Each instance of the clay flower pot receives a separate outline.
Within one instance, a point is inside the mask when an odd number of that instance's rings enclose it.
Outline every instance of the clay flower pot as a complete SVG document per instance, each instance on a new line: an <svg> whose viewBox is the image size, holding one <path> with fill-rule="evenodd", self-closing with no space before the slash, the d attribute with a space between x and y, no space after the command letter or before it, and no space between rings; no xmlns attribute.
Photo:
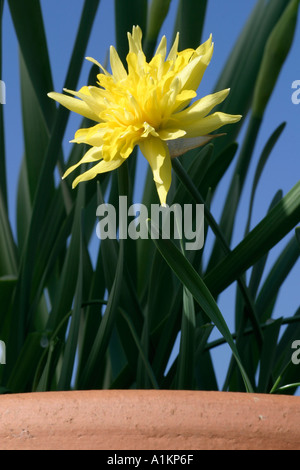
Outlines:
<svg viewBox="0 0 300 470"><path fill-rule="evenodd" d="M86 391L52 392L6 395L0 396L0 449L94 449L117 450L187 450L210 449L300 449L300 397L221 392L113 390L114 391Z"/></svg>

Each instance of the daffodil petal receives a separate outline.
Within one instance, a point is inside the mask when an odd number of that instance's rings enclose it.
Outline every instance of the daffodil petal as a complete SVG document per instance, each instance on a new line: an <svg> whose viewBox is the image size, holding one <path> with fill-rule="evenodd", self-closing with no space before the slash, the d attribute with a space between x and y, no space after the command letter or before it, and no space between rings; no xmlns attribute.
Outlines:
<svg viewBox="0 0 300 470"><path fill-rule="evenodd" d="M86 61L87 60L93 63L99 67L103 72L106 76L111 76L107 70L96 60L95 59L90 57L86 57Z"/></svg>
<svg viewBox="0 0 300 470"><path fill-rule="evenodd" d="M110 61L112 72L114 77L117 81L126 79L127 75L127 73L123 64L116 50L112 45L110 48Z"/></svg>
<svg viewBox="0 0 300 470"><path fill-rule="evenodd" d="M172 168L171 159L169 153L167 153L160 171L161 177L161 178L163 182L162 184L158 183L156 183L156 187L160 201L161 205L166 205L166 203L167 195L171 185L172 173Z"/></svg>
<svg viewBox="0 0 300 470"><path fill-rule="evenodd" d="M155 53L155 57L157 55L161 55L162 59L165 60L167 48L167 41L165 36L163 36L159 44Z"/></svg>
<svg viewBox="0 0 300 470"><path fill-rule="evenodd" d="M156 137L159 135L155 130L155 128L150 125L146 122L145 122L143 126L144 130L144 131L141 136L143 138L147 138L150 134Z"/></svg>
<svg viewBox="0 0 300 470"><path fill-rule="evenodd" d="M103 160L99 163L94 166L90 169L78 176L73 182L72 187L75 188L79 182L87 181L92 179L94 178L99 174L115 170L117 168L124 162L124 159L120 158L119 158L108 162Z"/></svg>
<svg viewBox="0 0 300 470"><path fill-rule="evenodd" d="M91 120L100 122L99 116L91 110L91 108L83 101L79 99L75 98L62 94L54 92L48 93L48 97L56 101L66 108L83 116Z"/></svg>
<svg viewBox="0 0 300 470"><path fill-rule="evenodd" d="M93 146L99 147L102 145L104 136L107 132L105 128L100 124L99 124L90 128L84 129L80 129L76 132L75 137L71 142L78 143L84 143Z"/></svg>
<svg viewBox="0 0 300 470"><path fill-rule="evenodd" d="M181 112L175 115L176 119L179 121L198 121L204 117L217 105L224 101L224 99L228 96L230 89L226 89L216 93L208 95L198 100L194 103L188 108Z"/></svg>
<svg viewBox="0 0 300 470"><path fill-rule="evenodd" d="M173 108L173 113L178 112L182 109L184 109L191 101L191 100L197 96L197 93L193 90L184 90L176 96L175 102Z"/></svg>
<svg viewBox="0 0 300 470"><path fill-rule="evenodd" d="M158 138L151 137L151 138L139 142L140 148L143 154L148 161L151 167L153 174L153 178L155 182L160 201L162 205L166 204L166 199L171 183L171 175L172 169L171 160L168 149L167 145L162 141Z"/></svg>
<svg viewBox="0 0 300 470"><path fill-rule="evenodd" d="M177 32L175 39L168 56L167 59L169 61L175 61L177 56L178 51L179 37L179 33Z"/></svg>
<svg viewBox="0 0 300 470"><path fill-rule="evenodd" d="M211 33L209 37L206 41L200 45L198 47L195 52L198 56L202 56L202 55L206 54L207 51L211 48L212 42L212 35Z"/></svg>
<svg viewBox="0 0 300 470"><path fill-rule="evenodd" d="M97 114L97 120L100 121L99 115L105 107L105 105L103 101L103 99L99 99L99 95L96 91L97 95L93 90L95 88L96 90L96 87L88 87L86 86L81 88L78 92L64 88L64 91L75 96L85 102L87 105L96 116ZM101 93L101 90L98 91Z"/></svg>
<svg viewBox="0 0 300 470"><path fill-rule="evenodd" d="M213 45L212 43L208 50L202 55L194 55L190 62L186 66L178 75L181 81L182 89L188 89L197 90L198 87L201 81L205 71L211 59L213 52Z"/></svg>
<svg viewBox="0 0 300 470"><path fill-rule="evenodd" d="M208 134L220 128L220 127L240 121L242 116L238 115L232 115L220 112L216 112L208 116L207 116L199 121L186 121L184 122L180 121L180 125L187 131L186 137L190 138L192 137L203 136Z"/></svg>
<svg viewBox="0 0 300 470"><path fill-rule="evenodd" d="M185 136L186 135L186 131L181 129L163 129L158 132L159 137L163 140L165 141L167 140L171 140L178 139Z"/></svg>
<svg viewBox="0 0 300 470"><path fill-rule="evenodd" d="M167 154L169 154L167 145L160 139L155 137L150 136L146 139L140 140L139 144L141 151L150 164L153 174L154 180L156 183L163 184L163 181L160 174L161 167L162 167Z"/></svg>
<svg viewBox="0 0 300 470"><path fill-rule="evenodd" d="M138 54L139 52L143 52L142 49L142 32L139 26L133 26L132 34L128 33L129 51Z"/></svg>
<svg viewBox="0 0 300 470"><path fill-rule="evenodd" d="M94 147L90 148L79 162L72 166L67 169L62 178L64 179L65 178L79 166L82 164L88 163L95 162L95 160L100 160L102 157L102 147Z"/></svg>

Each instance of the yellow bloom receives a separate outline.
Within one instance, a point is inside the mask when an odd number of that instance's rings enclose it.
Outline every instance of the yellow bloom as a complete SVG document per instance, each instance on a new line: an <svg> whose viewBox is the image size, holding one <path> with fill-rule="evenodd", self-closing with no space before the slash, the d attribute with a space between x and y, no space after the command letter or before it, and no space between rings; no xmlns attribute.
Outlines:
<svg viewBox="0 0 300 470"><path fill-rule="evenodd" d="M195 50L189 49L178 52L178 34L167 57L166 36L163 37L152 60L148 63L142 49L142 30L138 27L133 27L132 34L128 33L129 51L127 56L128 72L124 67L114 47L110 47L110 62L112 74L108 73L95 59L87 58L103 70L97 77L99 86L84 86L79 91L63 90L74 96L65 95L53 92L47 95L67 108L98 123L89 129L78 129L72 142L89 144L91 147L80 161L65 172L64 178L82 163L95 163L92 167L76 178L73 183L73 188L81 181L89 180L101 173L117 169L129 156L137 144L150 164L161 204L165 204L171 181L171 156L179 155L181 144L183 154L187 149L187 143L191 148L204 144L215 136L209 134L224 125L239 121L241 116L218 112L208 115L213 108L224 100L229 93L228 89L203 97L188 107L192 99L196 97L196 91L212 56L213 46L211 37Z"/></svg>

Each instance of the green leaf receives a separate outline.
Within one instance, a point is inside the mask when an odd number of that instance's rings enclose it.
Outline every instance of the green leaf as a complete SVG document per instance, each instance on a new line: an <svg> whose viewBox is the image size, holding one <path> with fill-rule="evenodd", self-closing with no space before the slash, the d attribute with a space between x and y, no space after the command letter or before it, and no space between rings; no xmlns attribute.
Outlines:
<svg viewBox="0 0 300 470"><path fill-rule="evenodd" d="M53 307L48 320L47 328L53 330L65 315L71 308L76 287L79 260L78 255L80 247L80 221L81 203L82 199L78 197L77 205L74 217L72 231L72 236L70 244L64 260L64 264L61 273L59 285L56 295L53 301Z"/></svg>
<svg viewBox="0 0 300 470"><path fill-rule="evenodd" d="M129 389L132 384L132 376L131 371L128 365L125 365L122 370L118 376L112 383L109 388L110 389L114 390L119 389L123 390L125 389Z"/></svg>
<svg viewBox="0 0 300 470"><path fill-rule="evenodd" d="M18 270L18 255L17 248L14 241L11 226L9 220L7 211L5 206L5 202L2 195L2 193L0 190L0 224L1 228L0 233L0 276L12 274L17 274Z"/></svg>
<svg viewBox="0 0 300 470"><path fill-rule="evenodd" d="M123 316L118 314L116 320L116 324L112 331L112 333L109 342L107 357L107 361L105 377L103 380L103 388L107 387L117 378L119 374L128 363L131 368L134 372L136 368L136 359L133 367L132 363L127 362L127 357L131 356L131 352L125 355L120 336L119 332L123 330L126 335L127 333L127 340L132 337L132 332L131 334L130 328ZM137 356L137 351L135 346L134 341L127 341L128 347L127 349L134 350L135 360ZM107 384L104 382L106 377L107 379ZM107 378L108 373L110 378ZM118 310L121 312L121 309Z"/></svg>
<svg viewBox="0 0 300 470"><path fill-rule="evenodd" d="M187 288L184 285L183 292L183 306L181 330L180 349L178 359L177 382L177 388L189 390L194 389L195 375L195 322L195 314L194 301L193 297Z"/></svg>
<svg viewBox="0 0 300 470"><path fill-rule="evenodd" d="M101 313L101 306L106 304L106 301L101 302L104 299L106 286L105 285L104 272L102 262L102 258L100 250L99 251L96 266L93 277L91 281L89 296L89 300L83 305L86 306L84 323L81 327L81 331L79 343L78 360L78 365L77 380L78 380L85 365L90 352L91 346L94 342L102 318ZM90 299L102 299L100 303L99 302L91 303Z"/></svg>
<svg viewBox="0 0 300 470"><path fill-rule="evenodd" d="M35 372L35 376L33 382L32 391L46 391L50 390L51 382L54 382L53 378L56 376L56 370L58 361L64 345L64 340L60 339L64 336L72 311L69 311L64 317L52 333L49 332L45 338L44 336L42 340L44 347L44 351L40 358L40 360Z"/></svg>
<svg viewBox="0 0 300 470"><path fill-rule="evenodd" d="M230 247L235 221L236 223L236 215L241 196L244 186L252 156L255 143L261 124L261 119L255 118L251 116L247 130L239 156L229 185L229 189L224 203L220 222L219 224L221 232L223 233L228 244ZM213 268L213 263L217 263L222 257L223 253L217 239L213 248L213 249L209 264L209 270Z"/></svg>
<svg viewBox="0 0 300 470"><path fill-rule="evenodd" d="M31 391L31 384L41 355L43 351L41 343L44 333L34 332L28 334L18 357L15 363L7 383L7 388L13 392L24 392ZM7 361L6 366L9 365L10 357L9 348L7 348Z"/></svg>
<svg viewBox="0 0 300 470"><path fill-rule="evenodd" d="M262 322L265 322L271 315L274 302L278 295L281 286L300 256L300 250L299 243L295 235L286 246L274 264L259 293L256 302L256 306L258 314ZM296 232L299 238L300 228L296 228Z"/></svg>
<svg viewBox="0 0 300 470"><path fill-rule="evenodd" d="M124 287L121 291L121 305L129 311L137 332L141 332L143 321L143 316L140 304L130 272L125 263L124 265L124 279L123 277ZM115 273L117 269L118 260L119 244L117 240L106 238L108 239L101 240L101 244L100 248L102 260L102 269L104 270L105 282L106 287L110 292L115 278ZM98 185L98 204L103 204L104 202L100 187ZM118 207L118 203L115 203L115 199L109 203L114 203L114 207Z"/></svg>
<svg viewBox="0 0 300 470"><path fill-rule="evenodd" d="M49 136L50 132L45 121L45 112L43 112L37 99L37 93L41 86L41 79L39 89L35 89L28 73L22 54L20 54L20 75L21 87L22 109L22 118L25 147L26 173L28 180L28 186L30 193L30 200L33 202L36 189L38 184L38 180L42 165L43 160L41 157L45 154L49 140ZM52 107L52 119L53 121L55 111Z"/></svg>
<svg viewBox="0 0 300 470"><path fill-rule="evenodd" d="M178 7L178 17L176 25L180 34L179 50L190 48L196 49L200 45L204 23L207 5L207 0L197 1L199 0L180 0ZM176 34L177 31L173 32Z"/></svg>
<svg viewBox="0 0 300 470"><path fill-rule="evenodd" d="M147 14L147 0L115 0L115 18L116 34L117 46L118 54L125 65L125 60L128 53L128 48L127 33L132 31L132 27L135 25L139 25L144 33L144 35L146 30Z"/></svg>
<svg viewBox="0 0 300 470"><path fill-rule="evenodd" d="M257 1L255 6L233 48L226 62L215 87L214 92L231 87L231 92L225 101L218 107L218 111L235 114L241 114L245 118L250 106L258 73L262 59L265 45L268 38L274 26L280 17L286 6L286 0L274 0L267 2ZM216 155L234 139L235 139L242 125L244 120L242 120L236 125L223 127L223 131L227 134L224 138L220 139L215 143Z"/></svg>
<svg viewBox="0 0 300 470"><path fill-rule="evenodd" d="M21 165L20 170L17 189L17 205L16 209L17 227L17 239L19 251L22 252L27 236L30 224L31 212L31 208L30 191L28 182L26 162L25 158L23 157Z"/></svg>
<svg viewBox="0 0 300 470"><path fill-rule="evenodd" d="M294 316L283 320L283 323L288 323L288 325L281 337L276 350L276 359L273 370L274 382L271 392L275 394L280 384L298 382L299 378L299 370L298 365L292 362L292 355L295 350L292 346L294 341L298 341L300 337L300 308L298 308ZM287 393L293 393L296 392L290 389Z"/></svg>
<svg viewBox="0 0 300 470"><path fill-rule="evenodd" d="M201 187L202 185L207 183L206 176L207 171L211 163L213 151L213 144L209 144L197 151L192 153L191 151L183 155L180 160L182 165L186 170L191 180L196 182L197 187ZM176 191L173 197L172 202L176 202L179 204L187 203L191 196L185 187L180 180L178 181L177 175L175 174L173 179L177 185ZM189 157L190 153L192 154L192 161Z"/></svg>
<svg viewBox="0 0 300 470"><path fill-rule="evenodd" d="M237 173L235 177L231 182L230 193L230 203L225 204L223 209L222 214L221 220L219 225L219 229L222 235L230 247L230 241L232 234L234 224L236 220L236 210L238 203L240 199L240 181L239 176ZM224 248L222 242L217 236L215 242L207 267L207 272L210 272L218 263L224 256Z"/></svg>
<svg viewBox="0 0 300 470"><path fill-rule="evenodd" d="M151 0L149 11L147 26L147 32L146 37L144 43L144 49L148 62L153 56L155 51L155 47L157 42L158 35L161 29L161 27L168 13L171 0Z"/></svg>
<svg viewBox="0 0 300 470"><path fill-rule="evenodd" d="M279 126L276 129L272 134L268 140L262 152L257 165L253 181L250 199L248 220L247 221L245 233L247 234L249 231L254 199L255 194L261 175L270 155L272 151L283 131L286 125L285 121Z"/></svg>
<svg viewBox="0 0 300 470"><path fill-rule="evenodd" d="M183 306L181 326L181 331L180 346L178 358L177 381L177 389L194 389L195 375L195 342L196 320L195 314L194 299L191 293L185 285L183 288ZM180 247L182 255L185 257L185 253L183 241L181 237L180 242ZM180 233L180 224L175 212L175 220L177 227L178 233Z"/></svg>
<svg viewBox="0 0 300 470"><path fill-rule="evenodd" d="M81 375L78 380L78 388L83 389L93 387L96 382L97 384L97 371L99 371L99 363L103 368L103 363L113 329L115 324L118 308L119 308L123 277L124 247L123 240L120 241L120 249L118 257L118 262L114 282L110 292L106 309L102 319L89 355L86 363Z"/></svg>
<svg viewBox="0 0 300 470"><path fill-rule="evenodd" d="M207 194L210 188L214 192L218 184L228 169L230 165L234 158L238 148L238 144L234 142L228 145L219 155L212 159L208 168L202 180L200 188L200 192L205 195Z"/></svg>
<svg viewBox="0 0 300 470"><path fill-rule="evenodd" d="M214 268L205 276L204 281L213 294L217 294L221 292L281 240L284 236L290 232L300 220L300 182L298 182L267 215L245 238L241 243Z"/></svg>
<svg viewBox="0 0 300 470"><path fill-rule="evenodd" d="M75 296L72 316L71 319L70 327L66 343L60 375L57 387L57 390L69 390L71 387L71 381L74 368L75 356L78 343L79 329L80 325L83 288L83 258L84 254L83 241L83 233L84 229L82 220L84 219L81 213L81 223L80 238L79 253L78 273L75 291Z"/></svg>
<svg viewBox="0 0 300 470"><path fill-rule="evenodd" d="M263 116L267 104L275 86L278 77L293 42L297 19L299 0L290 0L280 18L272 30L264 49L264 53L255 88L254 93L252 109L255 116Z"/></svg>
<svg viewBox="0 0 300 470"><path fill-rule="evenodd" d="M278 319L270 322L264 330L264 338L262 350L260 356L260 368L257 391L260 393L266 393L270 389L270 385L272 378L272 376L276 354L276 347L279 333L282 322L282 318Z"/></svg>
<svg viewBox="0 0 300 470"><path fill-rule="evenodd" d="M182 311L182 302L183 298L182 294L182 290L179 288L175 290L175 294L172 299L165 315L164 322L157 331L153 332L152 336L155 347L152 364L153 370L160 384L162 380L174 346L176 338L180 330Z"/></svg>
<svg viewBox="0 0 300 470"><path fill-rule="evenodd" d="M294 364L291 358L293 352L293 348L288 352L290 352L290 358L285 365L281 371L279 375L275 381L273 386L270 391L270 393L275 393L294 394L299 385L299 373L297 368L298 364ZM287 385L278 386L284 381Z"/></svg>
<svg viewBox="0 0 300 470"><path fill-rule="evenodd" d="M30 309L28 314L28 318L33 318L37 308L45 286L49 289L49 293L52 305L57 301L59 286L55 284L54 293L53 295L51 291L51 284L52 282L56 283L55 269L60 262L64 263L67 256L66 243L71 231L74 218L74 213L75 207L65 218L63 221L58 217L58 221L61 225L57 231L52 229L56 226L51 225L49 228L49 232L50 238L46 237L46 244L41 246L44 251L40 251L40 255L35 265L35 280ZM60 269L59 278L62 283L61 277L62 273ZM56 324L54 320L53 325ZM55 202L56 198L52 201Z"/></svg>
<svg viewBox="0 0 300 470"><path fill-rule="evenodd" d="M61 106L59 106L46 154L43 159L43 165L41 170L33 206L31 222L25 246L22 267L16 292L14 314L15 320L19 322L20 327L16 333L12 335L12 346L13 354L17 354L22 346L24 340L24 336L27 314L30 301L30 290L34 267L32 260L36 258L36 252L38 244L40 226L42 225L49 201L52 188L52 176L60 151L62 140L67 123L69 112ZM86 0L83 9L76 39L71 58L65 83L65 87L71 89L75 89L79 76L84 53L88 42L94 18L99 4L99 0ZM27 63L26 57L28 50L22 49L24 59L29 71L29 64L33 69L40 66L36 62L40 59L37 55L31 63L30 56ZM28 24L23 31L22 26L24 18L20 16L19 26L18 30L23 38L24 33L26 35ZM10 2L10 6L16 16L20 13L14 2ZM31 56L33 52L28 45L30 43L24 39L26 43ZM29 12L31 12L31 7L36 5L36 1L32 0ZM28 71L34 84L35 82L32 77L35 72ZM33 38L30 32L29 38Z"/></svg>
<svg viewBox="0 0 300 470"><path fill-rule="evenodd" d="M191 194L197 203L204 204L204 214L207 221L221 246L224 253L228 254L230 253L230 249L223 234L199 192L181 165L178 161L174 160L173 163L173 167L179 177ZM254 327L256 333L258 344L261 340L261 333L252 299L251 299L244 281L241 277L238 277L237 281L247 307L245 311L247 315L251 321Z"/></svg>
<svg viewBox="0 0 300 470"><path fill-rule="evenodd" d="M120 309L121 313L123 317L126 321L128 325L134 341L135 343L145 368L145 371L154 389L159 389L159 387L156 379L150 364L147 358L144 353L142 344L141 343L128 314L122 309Z"/></svg>
<svg viewBox="0 0 300 470"><path fill-rule="evenodd" d="M251 294L254 299L257 295L257 291L259 287L266 264L268 257L268 251L258 262L254 264L251 274L249 284L249 291ZM275 195L271 202L268 212L274 207L275 207L278 202L282 199L283 195L282 191L280 189Z"/></svg>
<svg viewBox="0 0 300 470"><path fill-rule="evenodd" d="M276 393L281 392L284 394L287 394L287 391L290 391L290 389L297 389L299 386L300 388L300 382L295 382L297 383L291 383L280 387L273 390L272 389L272 393ZM296 390L294 390L295 393Z"/></svg>
<svg viewBox="0 0 300 470"><path fill-rule="evenodd" d="M210 353L210 351L206 348L208 339L215 325L208 323L202 323L196 330L196 340L195 363L195 376L198 389L203 390L218 390L218 386L216 378L215 372Z"/></svg>
<svg viewBox="0 0 300 470"><path fill-rule="evenodd" d="M250 295L252 299L256 299L257 290L259 286L264 270L268 257L268 253L266 253L261 259L254 264L252 270L248 287L249 297ZM235 328L238 329L244 312L244 303L243 296L240 289L237 292L236 297L235 320ZM270 205L268 212L282 199L282 192L278 191L274 197ZM245 274L243 277L245 278Z"/></svg>
<svg viewBox="0 0 300 470"><path fill-rule="evenodd" d="M47 97L47 93L53 89L52 77L49 59L45 32L40 4L39 0L29 0L25 2L16 2L13 0L8 0L8 3L13 21L19 44L31 81L41 108L43 112L48 126L50 129L53 122L53 114L55 110L55 104Z"/></svg>
<svg viewBox="0 0 300 470"><path fill-rule="evenodd" d="M42 392L49 391L53 385L54 380L53 379L56 375L56 367L61 353L63 348L63 342L57 338L50 340L45 355L42 355L42 360L37 367L34 379L33 381L32 392ZM54 390L58 389L55 385Z"/></svg>
<svg viewBox="0 0 300 470"><path fill-rule="evenodd" d="M245 383L246 390L251 391L252 387L247 377L247 375L240 361L239 355L227 325L214 299L205 284L189 262L180 252L170 240L164 239L154 239L155 244L168 263L175 274L191 293L205 313L215 325L226 340L232 351L237 362ZM149 230L150 230L158 234L158 230L153 224L153 222L149 221Z"/></svg>
<svg viewBox="0 0 300 470"><path fill-rule="evenodd" d="M11 326L9 321L11 316L9 315L14 291L17 281L17 276L7 275L9 276L4 276L0 277L0 339L6 341L7 336L7 324Z"/></svg>
<svg viewBox="0 0 300 470"><path fill-rule="evenodd" d="M161 328L165 321L170 303L170 299L172 299L177 289L177 284L176 286L170 269L159 252L160 251L154 250L153 261L150 272L148 274L148 282L145 286L148 294L146 301L150 333L152 336L155 332L155 335L159 340L161 332Z"/></svg>

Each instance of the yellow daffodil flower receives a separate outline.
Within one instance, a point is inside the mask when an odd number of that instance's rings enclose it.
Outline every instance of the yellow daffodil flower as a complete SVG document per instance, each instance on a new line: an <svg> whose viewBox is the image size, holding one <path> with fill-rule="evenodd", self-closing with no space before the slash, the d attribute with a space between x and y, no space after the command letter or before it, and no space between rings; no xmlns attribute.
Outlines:
<svg viewBox="0 0 300 470"><path fill-rule="evenodd" d="M90 128L77 130L73 142L89 144L91 147L79 162L68 169L63 177L67 176L82 163L95 163L92 167L76 178L73 183L74 188L79 182L89 180L102 173L116 169L129 157L137 144L151 167L161 205L166 204L166 199L171 183L171 157L183 153L188 149L204 144L216 136L209 134L224 125L239 121L241 116L215 112L209 115L210 111L227 97L229 88L199 99L190 105L192 99L197 96L196 91L212 56L213 46L211 37L195 50L189 48L178 53L178 34L167 57L167 37L163 37L152 60L148 63L142 49L142 32L139 26L133 27L132 34L128 33L129 49L127 59L128 71L124 67L115 48L111 45L110 56L111 74L92 58L86 58L99 66L102 71L97 77L99 86L84 86L77 92L65 89L71 96L53 92L47 95L67 108L98 123Z"/></svg>

